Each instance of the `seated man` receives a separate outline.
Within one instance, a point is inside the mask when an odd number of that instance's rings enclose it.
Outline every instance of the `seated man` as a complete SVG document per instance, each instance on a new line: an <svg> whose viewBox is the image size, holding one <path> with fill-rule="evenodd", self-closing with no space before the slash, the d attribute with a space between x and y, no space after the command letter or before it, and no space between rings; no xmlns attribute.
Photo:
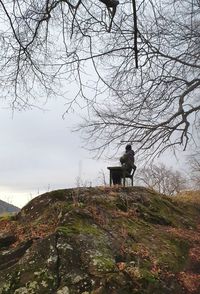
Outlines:
<svg viewBox="0 0 200 294"><path fill-rule="evenodd" d="M135 161L134 156L135 154L130 144L129 143L126 147L126 149L125 153L120 159L121 165L122 163L122 168L123 168L126 174L130 175L132 170L133 169L135 173L136 167L134 163Z"/></svg>

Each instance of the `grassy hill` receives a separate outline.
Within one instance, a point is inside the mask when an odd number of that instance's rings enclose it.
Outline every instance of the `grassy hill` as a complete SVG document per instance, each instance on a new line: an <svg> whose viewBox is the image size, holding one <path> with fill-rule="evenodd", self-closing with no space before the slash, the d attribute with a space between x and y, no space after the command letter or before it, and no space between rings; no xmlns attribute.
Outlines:
<svg viewBox="0 0 200 294"><path fill-rule="evenodd" d="M19 212L20 209L17 207L4 201L0 200L0 215L4 213L10 213Z"/></svg>
<svg viewBox="0 0 200 294"><path fill-rule="evenodd" d="M31 201L16 216L0 221L0 235L3 241L8 240L5 246L1 246L0 257L0 294L30 293L75 294L127 294L131 293L144 294L200 294L200 192L189 192L185 195L168 198L144 187L121 188L99 187L97 188L82 188L52 191L39 196ZM194 204L193 199L194 193L196 199Z"/></svg>

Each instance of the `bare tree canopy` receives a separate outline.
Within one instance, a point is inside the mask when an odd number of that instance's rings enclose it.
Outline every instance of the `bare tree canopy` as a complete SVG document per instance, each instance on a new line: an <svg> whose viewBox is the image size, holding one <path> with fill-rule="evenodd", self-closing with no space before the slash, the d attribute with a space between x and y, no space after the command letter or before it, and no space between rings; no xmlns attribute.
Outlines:
<svg viewBox="0 0 200 294"><path fill-rule="evenodd" d="M178 171L173 170L172 168L168 168L163 164L157 165L153 164L139 170L138 169L137 179L140 183L144 184L147 187L155 190L166 195L172 196L187 188L187 181L183 174Z"/></svg>
<svg viewBox="0 0 200 294"><path fill-rule="evenodd" d="M76 102L80 94L90 104L89 92L93 92L92 116L83 126L90 141L95 143L94 147L102 151L111 143L115 143L119 146L121 140L133 142L136 148L154 154L161 152L167 148L181 145L184 150L192 140L198 136L200 103L199 102L200 76L200 0L146 0L136 1L98 0L94 1L86 0L30 0L0 1L1 10L0 15L0 41L1 47L0 66L1 70L0 79L2 97L10 97L13 107L26 107L42 96L57 95L65 95L64 83L76 80L79 86L71 102ZM87 78L88 70L96 73L95 84L88 84ZM103 100L101 95L107 93L107 98Z"/></svg>
<svg viewBox="0 0 200 294"><path fill-rule="evenodd" d="M188 158L188 163L190 167L189 174L190 174L190 178L192 183L192 187L199 190L200 188L200 150L197 150L195 153L191 154Z"/></svg>
<svg viewBox="0 0 200 294"><path fill-rule="evenodd" d="M73 0L69 1L65 0L32 0L28 1L20 0L11 1L7 0L0 0L0 43L1 47L0 66L1 71L0 82L2 89L2 97L10 97L13 108L24 108L36 102L39 97L53 95L65 95L66 89L60 89L68 82L77 81L79 88L74 98L79 95L87 99L84 90L87 88L84 82L85 67L88 61L90 68L92 64L97 73L99 59L106 54L115 54L112 51L113 45L109 45L109 43L119 29L120 23L114 25L113 23L119 1L115 0L98 0L94 1L86 0ZM126 5L122 4L120 10L122 11ZM122 22L122 17L118 18L118 22ZM122 49L118 46L117 51ZM112 34L108 33L112 30Z"/></svg>

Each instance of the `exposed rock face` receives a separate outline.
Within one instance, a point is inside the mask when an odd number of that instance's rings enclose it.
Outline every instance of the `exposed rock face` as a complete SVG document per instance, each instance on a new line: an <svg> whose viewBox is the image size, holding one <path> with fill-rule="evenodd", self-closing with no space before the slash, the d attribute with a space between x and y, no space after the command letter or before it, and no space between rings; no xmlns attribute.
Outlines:
<svg viewBox="0 0 200 294"><path fill-rule="evenodd" d="M0 294L79 294L122 294L137 293L168 294L200 293L200 231L198 225L199 206L182 203L158 194L150 190L141 187L125 188L104 188L91 188L73 189L54 191L40 196L34 199L15 216L9 220L1 220L0 225L0 241L4 242L4 246L0 246Z"/></svg>

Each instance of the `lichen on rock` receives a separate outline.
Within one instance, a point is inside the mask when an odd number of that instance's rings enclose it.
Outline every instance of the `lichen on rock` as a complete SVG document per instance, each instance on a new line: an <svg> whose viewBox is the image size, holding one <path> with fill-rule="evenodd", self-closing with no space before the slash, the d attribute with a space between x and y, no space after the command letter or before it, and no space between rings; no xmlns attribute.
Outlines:
<svg viewBox="0 0 200 294"><path fill-rule="evenodd" d="M186 294L200 294L200 284L198 280L200 260L197 256L200 248L200 228L198 222L200 207L196 201L194 205L181 202L180 197L176 199L163 196L151 190L140 187L125 188L121 187L101 187L97 188L83 188L53 191L42 195L34 199L23 208L14 219L4 219L0 221L0 235L5 245L0 247L0 294L115 294L169 294L173 293ZM191 282L192 277L195 282Z"/></svg>

